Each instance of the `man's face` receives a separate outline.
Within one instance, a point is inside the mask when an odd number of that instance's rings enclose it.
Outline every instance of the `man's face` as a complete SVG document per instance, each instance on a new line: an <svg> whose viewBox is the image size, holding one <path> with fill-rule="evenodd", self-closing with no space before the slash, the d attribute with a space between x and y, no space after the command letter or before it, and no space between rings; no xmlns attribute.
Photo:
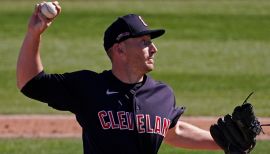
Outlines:
<svg viewBox="0 0 270 154"><path fill-rule="evenodd" d="M121 49L125 52L126 56L126 64L128 67L128 68L137 73L145 74L146 73L153 70L154 68L154 56L157 51L157 49L155 45L151 42L151 40L150 36L146 35L144 36L134 38L130 38L120 43L124 44L123 45L123 49Z"/></svg>

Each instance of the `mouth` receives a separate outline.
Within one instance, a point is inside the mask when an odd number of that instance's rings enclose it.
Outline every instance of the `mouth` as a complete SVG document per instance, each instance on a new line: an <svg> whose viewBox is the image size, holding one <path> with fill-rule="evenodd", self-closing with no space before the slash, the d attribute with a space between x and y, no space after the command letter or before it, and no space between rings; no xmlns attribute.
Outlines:
<svg viewBox="0 0 270 154"><path fill-rule="evenodd" d="M149 59L148 57L147 63L150 64L154 64L154 59L155 58L151 57Z"/></svg>

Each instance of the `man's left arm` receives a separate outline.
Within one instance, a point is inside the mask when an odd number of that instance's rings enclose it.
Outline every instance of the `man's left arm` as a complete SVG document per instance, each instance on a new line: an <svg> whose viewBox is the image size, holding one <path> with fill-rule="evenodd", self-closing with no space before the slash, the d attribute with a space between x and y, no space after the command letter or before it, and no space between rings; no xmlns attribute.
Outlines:
<svg viewBox="0 0 270 154"><path fill-rule="evenodd" d="M220 150L220 148L215 142L210 134L210 132L197 127L188 123L182 121L178 121L175 127L169 130L165 138L165 142L174 146L179 147L191 149L196 149L215 150Z"/></svg>

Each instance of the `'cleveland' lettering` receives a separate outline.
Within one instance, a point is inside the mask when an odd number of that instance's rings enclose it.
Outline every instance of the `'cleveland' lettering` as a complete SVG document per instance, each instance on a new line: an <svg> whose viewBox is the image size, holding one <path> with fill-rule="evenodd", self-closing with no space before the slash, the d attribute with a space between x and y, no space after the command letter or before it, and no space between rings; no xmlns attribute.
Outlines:
<svg viewBox="0 0 270 154"><path fill-rule="evenodd" d="M159 116L152 117L148 114L139 114L135 115L135 118L133 116L134 116L132 112L119 111L115 113L112 112L114 111L105 111L103 110L98 112L98 116L101 126L104 130L112 129L127 130L134 130L134 118L135 120L136 118L136 127L138 131L138 133L152 133L161 135L165 137L165 136L169 129L170 124L170 120L166 118L163 118L163 119Z"/></svg>

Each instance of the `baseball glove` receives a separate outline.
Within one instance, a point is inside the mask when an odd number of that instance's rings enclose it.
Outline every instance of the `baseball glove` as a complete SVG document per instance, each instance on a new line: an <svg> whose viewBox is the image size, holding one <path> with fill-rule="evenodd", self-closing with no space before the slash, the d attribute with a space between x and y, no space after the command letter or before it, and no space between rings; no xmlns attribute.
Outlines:
<svg viewBox="0 0 270 154"><path fill-rule="evenodd" d="M246 99L242 105L240 106L235 107L233 112L232 115L228 114L223 117L224 118L219 118L216 124L215 124L210 127L210 131L211 135L216 143L224 150L225 154L249 154L251 150L255 147L256 143L256 136L263 132L261 125L254 113L254 109L252 105L251 104L247 102L248 98L254 93L251 93Z"/></svg>

